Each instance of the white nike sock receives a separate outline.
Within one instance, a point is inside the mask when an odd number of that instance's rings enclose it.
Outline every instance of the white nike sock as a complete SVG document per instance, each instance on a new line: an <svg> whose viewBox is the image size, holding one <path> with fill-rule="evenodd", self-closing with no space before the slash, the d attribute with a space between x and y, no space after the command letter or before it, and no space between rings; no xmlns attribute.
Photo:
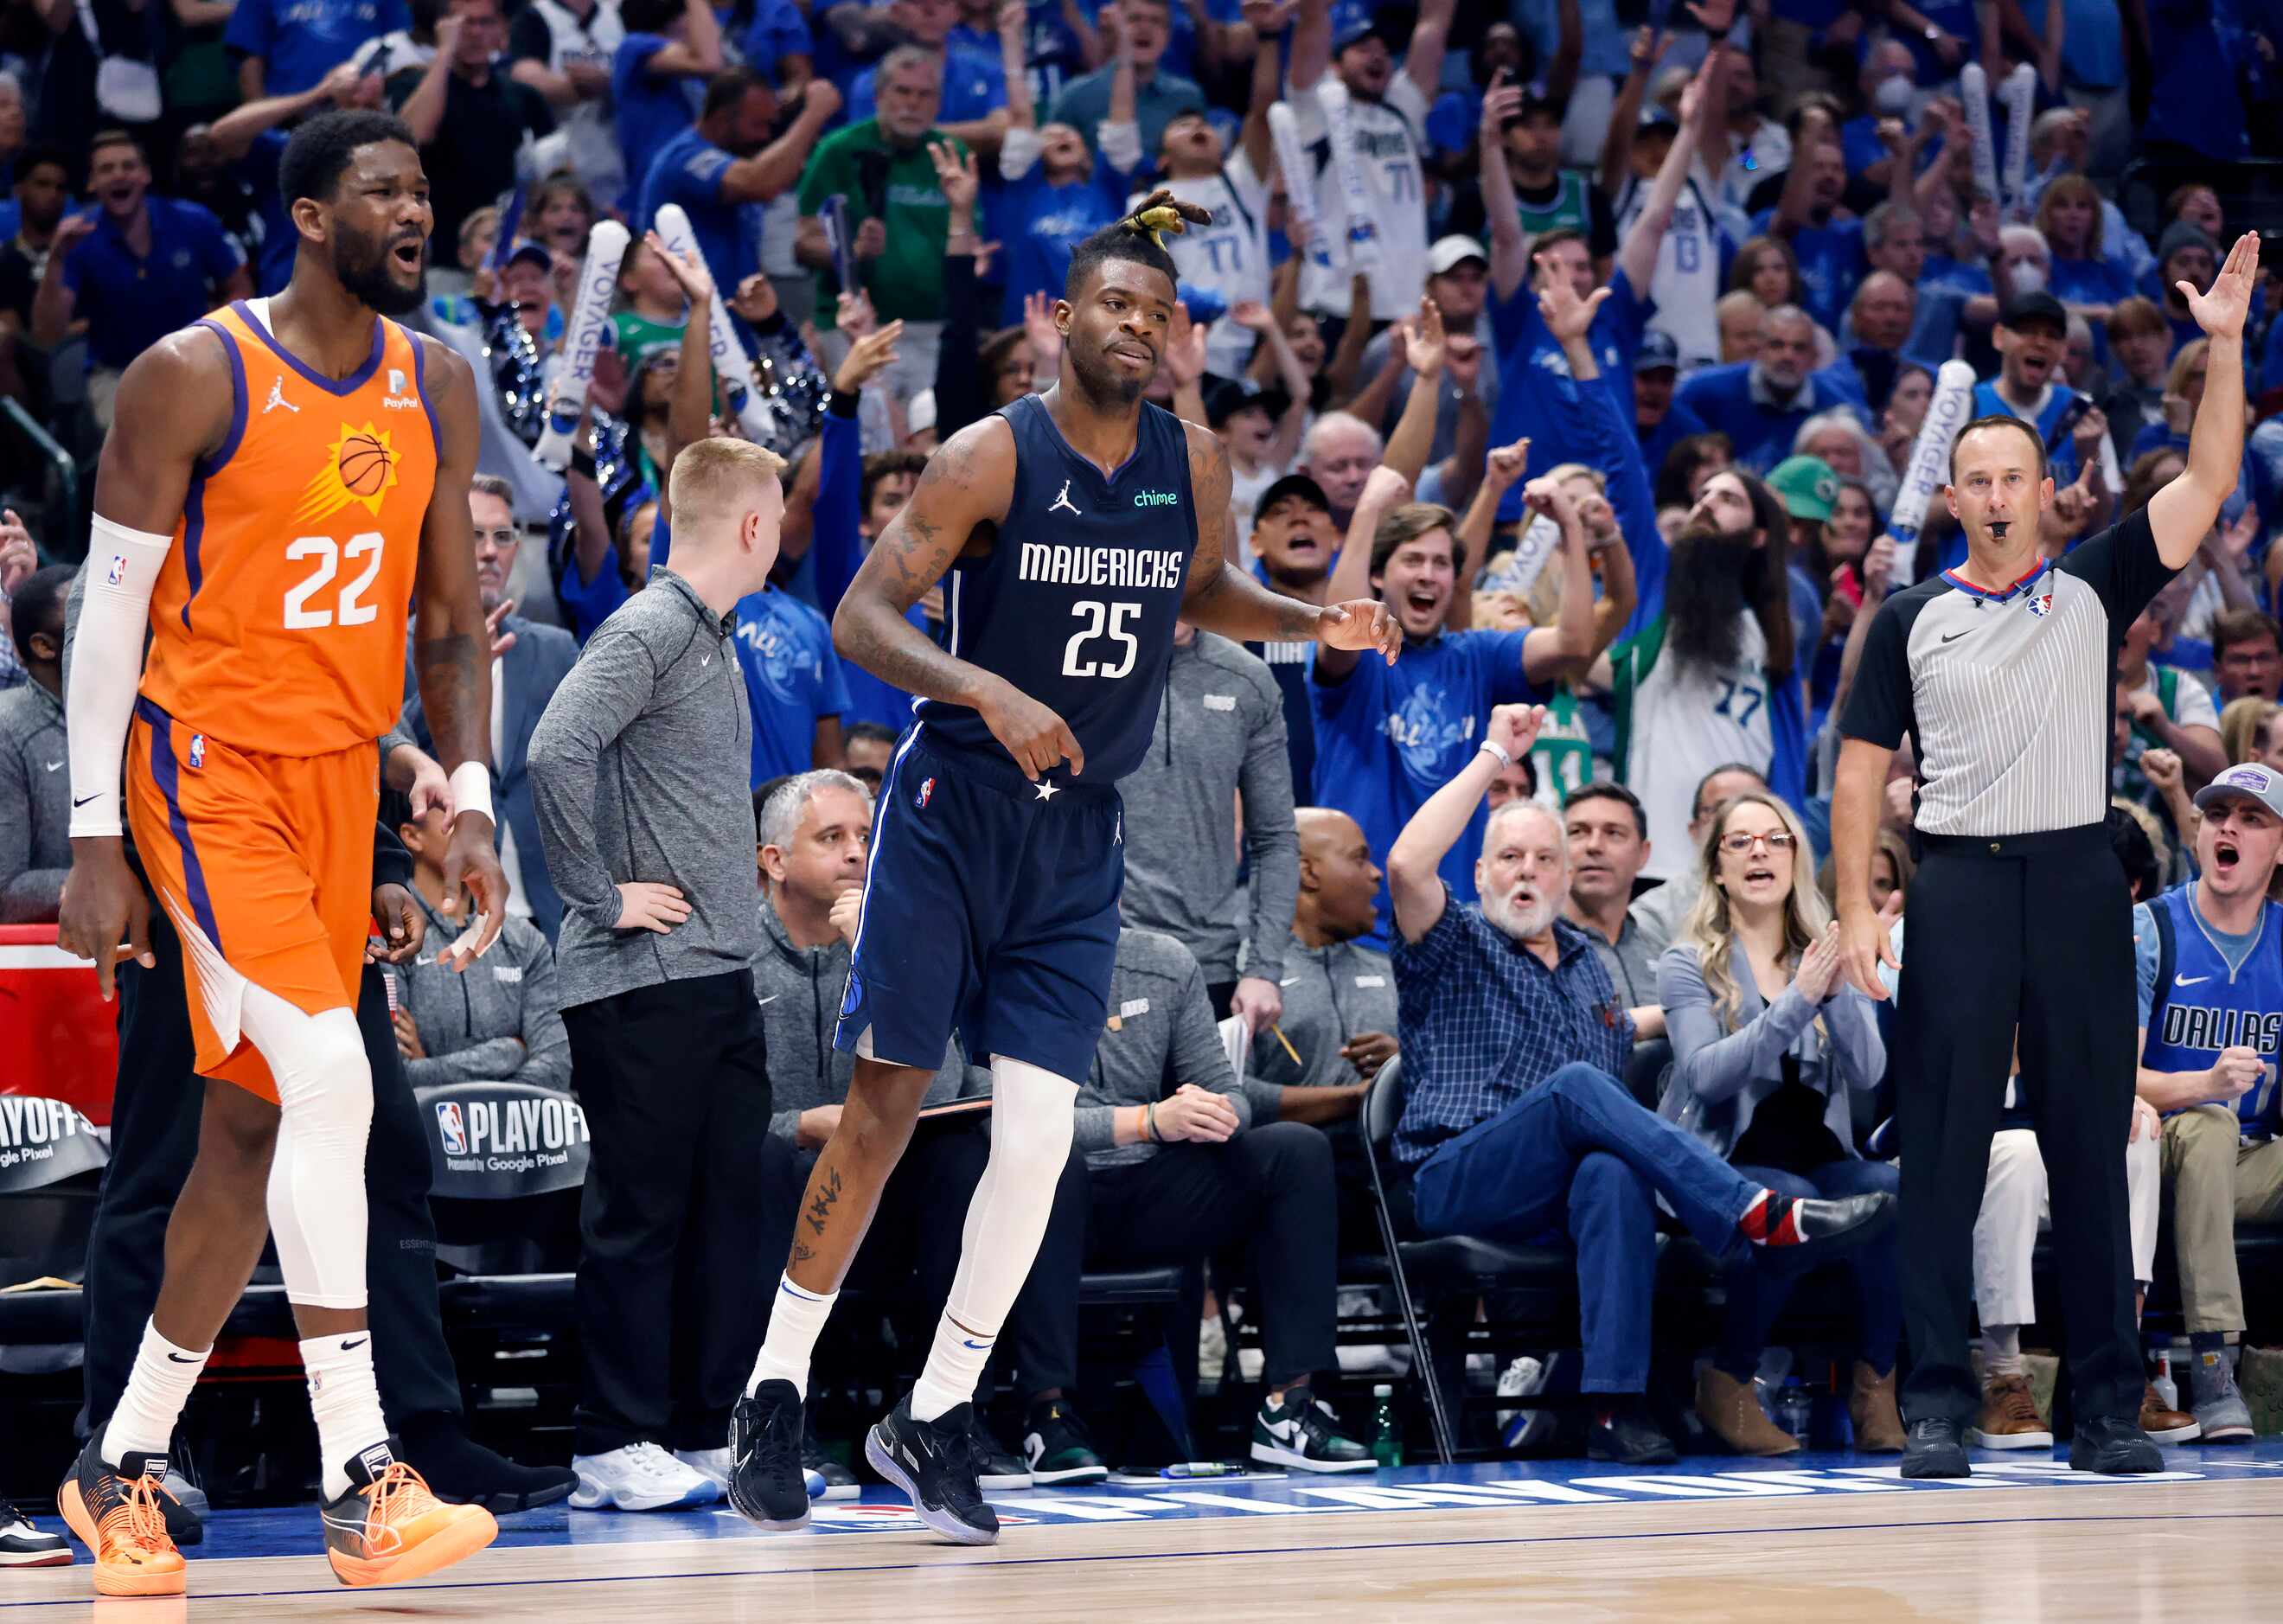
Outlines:
<svg viewBox="0 0 2283 1624"><path fill-rule="evenodd" d="M304 1339L298 1345L307 1374L313 1414L319 1432L323 1498L330 1503L347 1492L350 1485L346 1463L378 1444L386 1452L388 1433L378 1395L371 1354L371 1334L369 1330Z"/></svg>
<svg viewBox="0 0 2283 1624"><path fill-rule="evenodd" d="M212 1351L194 1351L175 1347L158 1331L153 1322L147 1322L129 1382L109 1421L100 1453L103 1459L116 1467L127 1453L163 1454L168 1450L175 1425Z"/></svg>
<svg viewBox="0 0 2283 1624"><path fill-rule="evenodd" d="M771 1307L767 1333L745 1391L751 1394L765 1380L780 1379L790 1382L805 1401L813 1348L837 1301L838 1292L817 1294L795 1284L788 1276L783 1277Z"/></svg>
<svg viewBox="0 0 2283 1624"><path fill-rule="evenodd" d="M972 1198L963 1227L962 1256L925 1367L913 1392L911 1411L916 1420L931 1420L971 1397L993 1345L1025 1281L1051 1216L1054 1197L1071 1146L1077 1084L1038 1066L1001 1055L993 1060L992 1144L988 1161Z"/></svg>
<svg viewBox="0 0 2283 1624"><path fill-rule="evenodd" d="M978 1334L958 1323L947 1310L941 1315L922 1374L911 1393L910 1409L915 1420L931 1421L971 1398L996 1342L996 1334Z"/></svg>

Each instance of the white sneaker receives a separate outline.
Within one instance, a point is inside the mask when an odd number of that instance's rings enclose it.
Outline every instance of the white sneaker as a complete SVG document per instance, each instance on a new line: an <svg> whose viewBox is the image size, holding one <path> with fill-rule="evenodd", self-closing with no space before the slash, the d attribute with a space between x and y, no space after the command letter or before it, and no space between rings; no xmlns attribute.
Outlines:
<svg viewBox="0 0 2283 1624"><path fill-rule="evenodd" d="M654 1443L645 1441L599 1455L575 1456L572 1464L579 1483L569 1502L573 1509L642 1511L677 1509L711 1503L721 1495L720 1482L671 1455Z"/></svg>
<svg viewBox="0 0 2283 1624"><path fill-rule="evenodd" d="M712 1481L726 1495L729 1476L735 1464L731 1452L726 1445L720 1448L702 1450L677 1450L673 1452L674 1458Z"/></svg>

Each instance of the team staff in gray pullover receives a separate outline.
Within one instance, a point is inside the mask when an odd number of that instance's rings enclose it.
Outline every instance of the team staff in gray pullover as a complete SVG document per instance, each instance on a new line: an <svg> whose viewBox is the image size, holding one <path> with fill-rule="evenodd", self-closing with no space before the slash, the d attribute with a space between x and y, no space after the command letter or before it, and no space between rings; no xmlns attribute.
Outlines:
<svg viewBox="0 0 2283 1624"><path fill-rule="evenodd" d="M1300 844L1300 890L1294 919L1294 947L1286 960L1282 1020L1254 1038L1245 1089L1258 1121L1294 1120L1322 1124L1353 1116L1366 1083L1396 1051L1397 1000L1389 957L1360 943L1376 928L1376 897L1382 878L1361 829L1347 814L1329 808L1303 808L1295 813Z"/></svg>
<svg viewBox="0 0 2283 1624"><path fill-rule="evenodd" d="M729 1420L760 1341L769 1298L733 1284L751 1276L753 1240L767 1219L759 1170L769 1147L770 1081L752 965L760 944L751 855L751 722L745 686L731 642L736 603L767 580L783 519L783 459L744 441L702 439L674 457L658 526L674 527L673 560L600 626L552 696L529 744L529 769L550 878L565 906L556 958L576 1089L593 1132L576 1292L584 1374L573 1437L574 1507L643 1510L705 1503L726 1474Z"/></svg>
<svg viewBox="0 0 2283 1624"><path fill-rule="evenodd" d="M1253 1125L1250 1105L1217 1036L1201 971L1188 949L1167 935L1128 926L1120 933L1110 996L1110 1016L1079 1096L1075 1138L1088 1152L1088 1261L1103 1269L1192 1263L1238 1244L1248 1253L1260 1310L1268 1394L1254 1421L1252 1459L1307 1472L1370 1470L1370 1452L1338 1433L1334 1417L1310 1393L1313 1372L1333 1368L1336 1229L1332 1148L1322 1130L1297 1121ZM1076 1301L1057 1308L1040 1369L1065 1389L1075 1378Z"/></svg>
<svg viewBox="0 0 2283 1624"><path fill-rule="evenodd" d="M1215 1018L1243 1012L1255 1034L1276 1020L1297 878L1297 847L1292 822L1293 793L1282 696L1266 664L1235 642L1180 624L1156 730L1145 763L1118 784L1125 806L1126 880L1121 910L1126 925L1171 934L1188 949L1201 967ZM1239 907L1235 809L1241 799L1249 894ZM1246 950L1239 980L1240 940Z"/></svg>
<svg viewBox="0 0 2283 1624"><path fill-rule="evenodd" d="M0 692L0 924L54 922L71 856L68 830L71 795L66 761L65 719L60 699L66 596L74 573L70 566L51 566L26 578L8 604L13 640L30 680Z"/></svg>
<svg viewBox="0 0 2283 1624"><path fill-rule="evenodd" d="M436 911L445 891L441 863L448 839L448 824L440 808L431 807L420 820L399 822L396 832L414 860L412 886L428 920L423 953L395 971L400 991L393 1022L408 1081L416 1089L469 1081L515 1081L564 1091L572 1084L572 1066L567 1037L560 1013L552 951L542 932L529 919L510 916L492 952L462 973L438 964L436 957L465 928Z"/></svg>

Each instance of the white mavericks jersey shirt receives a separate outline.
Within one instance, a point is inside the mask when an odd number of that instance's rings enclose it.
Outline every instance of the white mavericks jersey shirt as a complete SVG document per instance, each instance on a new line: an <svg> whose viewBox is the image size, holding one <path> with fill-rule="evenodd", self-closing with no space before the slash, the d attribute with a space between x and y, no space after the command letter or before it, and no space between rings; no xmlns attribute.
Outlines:
<svg viewBox="0 0 2283 1624"><path fill-rule="evenodd" d="M1378 233L1380 269L1372 279L1372 313L1375 321L1393 321L1414 314L1430 270L1422 150L1428 104L1411 76L1399 69L1391 77L1382 102L1352 99L1352 118L1370 214ZM1302 256L1300 304L1313 311L1345 316L1350 306L1345 199L1330 152L1322 109L1313 91L1300 92L1287 85L1287 99L1296 113L1298 135L1316 164L1313 189L1319 224L1327 236L1331 262L1329 269L1310 255Z"/></svg>

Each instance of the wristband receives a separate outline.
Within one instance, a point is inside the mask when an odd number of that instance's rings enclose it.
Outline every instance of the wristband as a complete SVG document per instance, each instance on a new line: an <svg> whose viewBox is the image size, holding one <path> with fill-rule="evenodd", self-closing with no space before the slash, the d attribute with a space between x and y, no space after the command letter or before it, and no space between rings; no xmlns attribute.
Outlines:
<svg viewBox="0 0 2283 1624"><path fill-rule="evenodd" d="M1145 1106L1144 1131L1145 1138L1152 1143L1162 1143L1154 1122L1155 1102L1151 1102Z"/></svg>
<svg viewBox="0 0 2283 1624"><path fill-rule="evenodd" d="M1502 770L1512 768L1514 759L1506 749L1494 742L1485 739L1479 747L1481 752L1492 754L1499 762Z"/></svg>
<svg viewBox="0 0 2283 1624"><path fill-rule="evenodd" d="M490 770L487 762L472 760L463 762L450 772L448 782L453 797L455 817L474 811L495 823L491 793Z"/></svg>

